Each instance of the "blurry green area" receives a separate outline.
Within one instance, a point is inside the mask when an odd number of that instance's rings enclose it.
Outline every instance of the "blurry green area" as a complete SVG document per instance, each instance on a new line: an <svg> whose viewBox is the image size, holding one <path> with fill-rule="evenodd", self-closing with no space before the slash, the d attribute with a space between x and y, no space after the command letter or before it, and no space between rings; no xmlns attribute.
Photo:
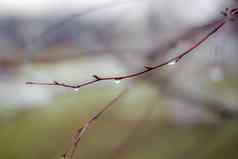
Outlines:
<svg viewBox="0 0 238 159"><path fill-rule="evenodd" d="M237 121L224 121L216 124L202 123L198 123L191 127L181 126L174 124L170 121L169 106L160 95L149 86L141 84L118 102L100 118L97 121L89 130L84 137L78 148L77 158L121 158L140 159L144 158L169 159L182 159L186 158L199 159L213 159L236 158L238 155L238 132ZM59 159L61 154L68 148L72 142L72 138L77 129L90 118L92 114L99 110L116 95L120 92L121 88L103 88L103 94L101 88L92 88L77 92L69 93L59 97L52 103L46 106L42 106L27 108L14 109L9 106L1 106L0 131L0 158L11 159Z"/></svg>

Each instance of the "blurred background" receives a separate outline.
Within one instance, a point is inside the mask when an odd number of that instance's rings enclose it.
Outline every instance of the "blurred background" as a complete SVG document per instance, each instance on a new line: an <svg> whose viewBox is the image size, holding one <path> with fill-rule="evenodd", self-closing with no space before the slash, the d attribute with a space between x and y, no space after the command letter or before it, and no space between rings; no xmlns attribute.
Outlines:
<svg viewBox="0 0 238 159"><path fill-rule="evenodd" d="M237 124L238 110L238 58L237 49L238 36L237 22L230 22L192 53L173 66L167 66L160 70L156 70L137 79L124 80L119 83L111 81L100 82L76 91L71 89L46 86L36 86L24 85L27 81L50 82L55 80L71 84L75 84L92 79L93 73L101 76L122 75L143 70L143 66L161 63L187 49L210 31L223 16L219 13L227 7L237 7L236 0L128 0L96 0L92 1L80 0L25 0L21 1L11 0L0 0L0 23L0 158L11 159L59 159L61 155L72 143L72 137L78 128L84 124L94 113L98 111L127 86L136 83L123 98L122 98L100 118L84 136L79 146L75 158L108 158L142 159L146 158L167 159L221 159L238 157L238 128Z"/></svg>

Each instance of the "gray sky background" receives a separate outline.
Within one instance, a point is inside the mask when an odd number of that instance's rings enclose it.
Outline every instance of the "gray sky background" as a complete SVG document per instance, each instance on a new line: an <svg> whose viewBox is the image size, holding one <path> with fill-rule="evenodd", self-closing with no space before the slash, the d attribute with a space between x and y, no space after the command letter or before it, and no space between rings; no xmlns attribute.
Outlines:
<svg viewBox="0 0 238 159"><path fill-rule="evenodd" d="M0 0L0 4L1 8L0 13L3 14L7 14L11 13L13 14L17 13L18 14L28 15L33 15L46 14L51 12L60 11L67 12L71 12L74 10L76 10L90 5L91 6L110 2L112 0L95 0L91 1L89 0Z"/></svg>
<svg viewBox="0 0 238 159"><path fill-rule="evenodd" d="M0 5L1 7L0 14L13 14L34 15L38 15L56 13L54 12L65 14L75 11L77 11L80 9L87 8L91 6L93 7L101 4L105 4L115 1L113 0L0 0ZM167 6L169 10L173 8L169 8L172 7L176 6L176 10L180 12L185 11L187 12L188 10L192 12L194 14L192 15L197 14L196 16L204 16L204 14L210 13L214 11L214 3L218 3L222 1L218 0L170 0L172 1L164 0L156 0L158 7L161 6ZM124 0L122 1L129 2L138 1L136 0ZM147 1L145 0L141 0L145 2ZM117 1L120 3L120 1L118 0Z"/></svg>

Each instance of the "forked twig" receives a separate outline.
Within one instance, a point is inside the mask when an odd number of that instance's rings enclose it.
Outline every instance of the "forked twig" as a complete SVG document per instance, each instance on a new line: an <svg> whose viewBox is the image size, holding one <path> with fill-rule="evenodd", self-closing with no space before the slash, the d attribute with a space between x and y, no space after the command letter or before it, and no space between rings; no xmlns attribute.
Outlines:
<svg viewBox="0 0 238 159"><path fill-rule="evenodd" d="M63 159L69 158L67 159L72 159L76 151L77 147L80 142L82 137L97 119L107 110L116 102L123 96L128 92L130 87L125 88L120 94L115 97L106 105L98 112L89 119L82 127L78 129L74 139L73 144L62 156Z"/></svg>

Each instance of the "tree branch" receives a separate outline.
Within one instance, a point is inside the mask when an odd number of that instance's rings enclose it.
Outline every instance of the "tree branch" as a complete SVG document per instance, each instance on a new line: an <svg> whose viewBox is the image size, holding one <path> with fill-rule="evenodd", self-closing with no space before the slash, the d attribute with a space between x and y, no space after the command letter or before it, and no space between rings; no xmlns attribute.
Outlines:
<svg viewBox="0 0 238 159"><path fill-rule="evenodd" d="M38 82L26 82L26 84L31 85L41 85L58 86L75 89L78 89L85 86L93 84L100 81L118 80L123 80L137 77L151 71L162 68L164 66L169 65L173 65L180 61L184 56L189 54L190 53L204 42L212 35L222 28L227 21L226 18L224 19L222 19L217 26L199 41L190 47L190 48L176 56L160 64L153 66L144 66L144 70L143 70L139 72L126 75L119 76L105 77L99 77L98 75L94 75L91 77L95 78L91 80L80 84L74 85L66 84L61 82L55 81L54 81L50 83Z"/></svg>
<svg viewBox="0 0 238 159"><path fill-rule="evenodd" d="M128 93L130 87L125 88L120 94L115 97L105 106L98 112L89 119L82 127L78 129L74 138L73 143L70 147L62 156L63 159L69 158L67 159L72 159L76 151L77 147L80 142L82 137L92 125L100 116L104 114L106 110L107 110L111 107L112 107L114 103L115 103L122 97L126 94Z"/></svg>

